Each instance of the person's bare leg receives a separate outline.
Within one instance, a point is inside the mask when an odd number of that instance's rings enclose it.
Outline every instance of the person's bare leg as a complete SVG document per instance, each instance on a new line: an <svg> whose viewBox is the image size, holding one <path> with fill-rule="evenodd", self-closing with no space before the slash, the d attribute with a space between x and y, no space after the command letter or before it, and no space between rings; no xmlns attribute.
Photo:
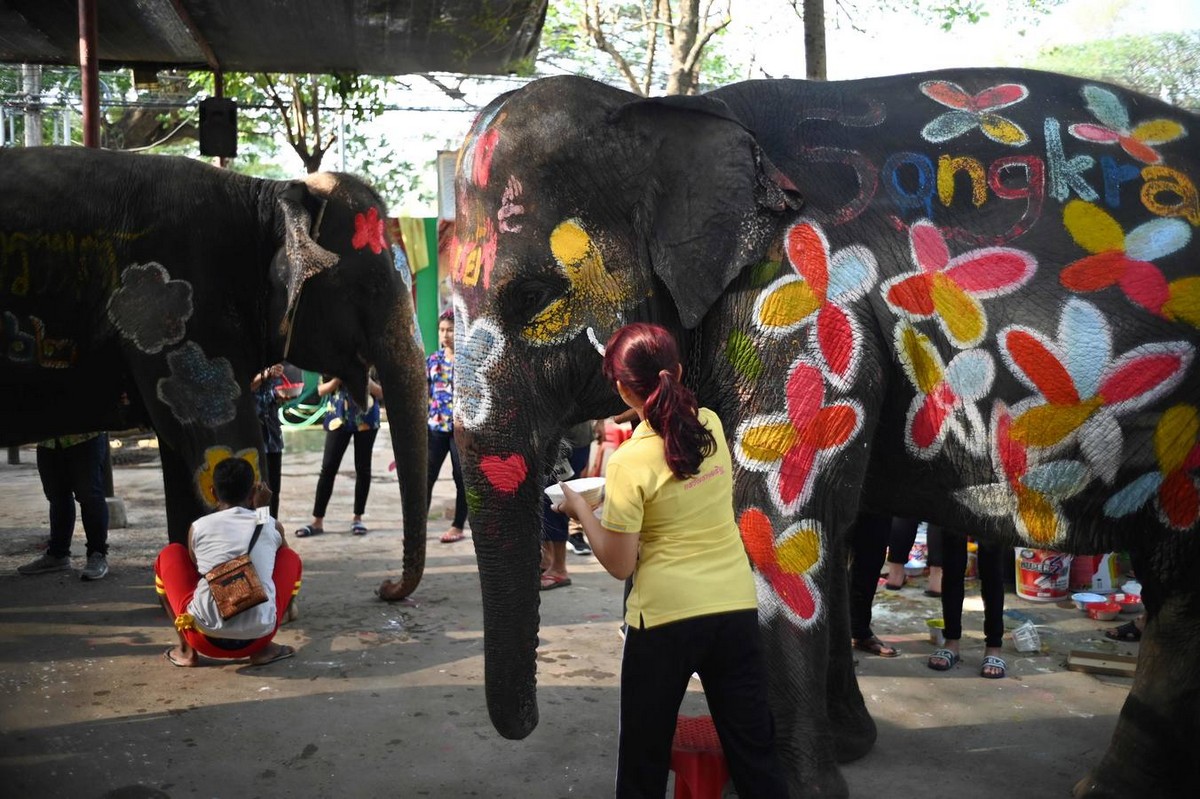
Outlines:
<svg viewBox="0 0 1200 799"><path fill-rule="evenodd" d="M887 564L888 570L886 581L889 586L902 586L906 580L906 574L904 564L889 563Z"/></svg>
<svg viewBox="0 0 1200 799"><path fill-rule="evenodd" d="M251 656L249 660L251 665L263 665L294 654L293 648L289 646L279 644L273 641L268 646Z"/></svg>
<svg viewBox="0 0 1200 799"><path fill-rule="evenodd" d="M182 632L176 632L180 642L179 646L175 647L168 652L167 657L174 665L182 667L194 667L198 665L198 656L196 652L190 645L185 638Z"/></svg>
<svg viewBox="0 0 1200 799"><path fill-rule="evenodd" d="M566 541L551 541L544 544L543 550L544 554L543 563L547 565L544 574L554 578L564 578L568 577L566 563Z"/></svg>
<svg viewBox="0 0 1200 799"><path fill-rule="evenodd" d="M938 593L942 592L942 583L943 571L941 566L931 566L929 571L928 586L927 590Z"/></svg>

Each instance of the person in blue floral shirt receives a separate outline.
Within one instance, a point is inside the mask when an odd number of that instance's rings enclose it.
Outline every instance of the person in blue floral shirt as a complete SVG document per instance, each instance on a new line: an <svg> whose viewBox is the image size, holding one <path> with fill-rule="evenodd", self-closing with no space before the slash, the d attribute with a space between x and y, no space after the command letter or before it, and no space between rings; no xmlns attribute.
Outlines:
<svg viewBox="0 0 1200 799"><path fill-rule="evenodd" d="M369 531L362 520L370 487L372 450L380 425L380 403L382 388L372 377L368 379L368 395L369 407L365 410L359 408L342 386L340 379L323 375L318 387L318 395L329 398L324 423L327 432L322 464L317 486L311 523L295 531L295 536L302 538L324 533L323 520L341 461L350 442L354 441L354 461L356 478L351 533L363 536Z"/></svg>
<svg viewBox="0 0 1200 799"><path fill-rule="evenodd" d="M440 537L441 543L452 543L463 539L467 512L467 506L458 450L453 438L454 318L453 309L447 309L439 316L438 335L439 348L427 358L427 374L429 389L428 443L428 496L431 503L433 489L448 453L451 459L452 474L456 490L455 512L451 527Z"/></svg>
<svg viewBox="0 0 1200 799"><path fill-rule="evenodd" d="M278 519L278 510L281 487L281 468L284 445L281 422L278 415L279 405L277 391L280 387L284 372L283 363L277 363L255 375L250 385L255 398L257 414L260 424L266 458L263 471L263 479L271 490L270 510L271 516Z"/></svg>

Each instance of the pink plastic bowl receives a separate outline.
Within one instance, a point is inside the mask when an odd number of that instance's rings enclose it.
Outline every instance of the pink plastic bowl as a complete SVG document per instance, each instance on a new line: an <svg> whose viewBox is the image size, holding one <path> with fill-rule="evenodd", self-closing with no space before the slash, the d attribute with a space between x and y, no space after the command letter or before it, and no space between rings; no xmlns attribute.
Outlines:
<svg viewBox="0 0 1200 799"><path fill-rule="evenodd" d="M1087 603L1087 612L1089 617L1095 620L1104 621L1110 621L1116 619L1121 610L1121 606L1117 602L1106 601L1100 602Z"/></svg>

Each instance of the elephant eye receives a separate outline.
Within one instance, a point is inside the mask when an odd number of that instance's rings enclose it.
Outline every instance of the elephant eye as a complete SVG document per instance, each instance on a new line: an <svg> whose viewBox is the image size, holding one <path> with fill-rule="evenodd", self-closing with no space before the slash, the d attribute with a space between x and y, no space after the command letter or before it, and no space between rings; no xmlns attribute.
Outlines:
<svg viewBox="0 0 1200 799"><path fill-rule="evenodd" d="M553 299L561 294L566 288L564 281L540 277L526 278L516 284L510 285L505 297L505 316L518 323L524 323L548 305Z"/></svg>

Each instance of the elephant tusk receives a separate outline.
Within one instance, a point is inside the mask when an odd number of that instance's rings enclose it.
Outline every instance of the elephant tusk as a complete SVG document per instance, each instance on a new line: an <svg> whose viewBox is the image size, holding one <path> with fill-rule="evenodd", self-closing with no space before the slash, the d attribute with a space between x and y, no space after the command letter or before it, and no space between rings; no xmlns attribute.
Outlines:
<svg viewBox="0 0 1200 799"><path fill-rule="evenodd" d="M606 349L604 345L600 343L593 328L589 326L587 329L587 336L591 344L602 357L604 357L606 353Z"/></svg>

